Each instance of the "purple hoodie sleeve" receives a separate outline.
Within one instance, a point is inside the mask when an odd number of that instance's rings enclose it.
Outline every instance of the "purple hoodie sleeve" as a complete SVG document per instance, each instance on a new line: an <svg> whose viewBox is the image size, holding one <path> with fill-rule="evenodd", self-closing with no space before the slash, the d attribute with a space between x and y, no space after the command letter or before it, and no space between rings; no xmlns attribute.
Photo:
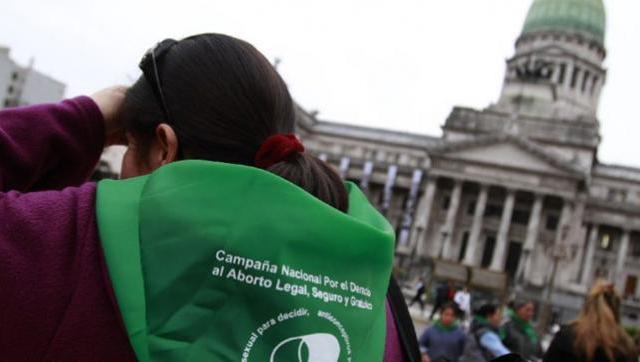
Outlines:
<svg viewBox="0 0 640 362"><path fill-rule="evenodd" d="M104 140L101 114L90 98L81 97L54 104L13 109L0 112L0 351L1 359L11 361L69 360L132 360L132 354L112 296L98 237L95 215L95 183L86 183L78 187L61 188L82 183L92 170L99 156ZM50 189L45 191L23 193L23 191Z"/></svg>
<svg viewBox="0 0 640 362"><path fill-rule="evenodd" d="M46 104L8 109L0 111L0 191L32 191L60 189L67 186L77 186L86 181L98 160L104 145L104 128L102 115L96 104L88 97L78 97L54 104Z"/></svg>
<svg viewBox="0 0 640 362"><path fill-rule="evenodd" d="M403 362L405 361L400 342L398 335L397 327L394 319L392 310L388 300L385 300L386 324L386 334L385 343L384 362Z"/></svg>

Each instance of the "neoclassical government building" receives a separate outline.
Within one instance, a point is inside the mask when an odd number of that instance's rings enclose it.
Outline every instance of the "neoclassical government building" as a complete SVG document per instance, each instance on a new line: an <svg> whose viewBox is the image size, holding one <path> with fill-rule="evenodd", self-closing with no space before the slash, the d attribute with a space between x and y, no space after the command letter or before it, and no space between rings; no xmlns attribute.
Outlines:
<svg viewBox="0 0 640 362"><path fill-rule="evenodd" d="M469 283L474 287L524 295L541 301L549 296L562 320L572 318L582 304L586 292L595 278L602 277L614 281L625 298L624 317L628 323L637 323L640 308L640 169L619 165L601 163L598 159L598 148L601 141L597 112L601 91L606 82L605 11L602 0L534 0L515 44L515 53L506 63L502 90L497 101L481 110L455 106L444 123L442 136L436 137L324 121L299 108L298 132L308 150L334 165L342 177L358 184L397 230L396 258L398 270L410 276L422 274Z"/></svg>

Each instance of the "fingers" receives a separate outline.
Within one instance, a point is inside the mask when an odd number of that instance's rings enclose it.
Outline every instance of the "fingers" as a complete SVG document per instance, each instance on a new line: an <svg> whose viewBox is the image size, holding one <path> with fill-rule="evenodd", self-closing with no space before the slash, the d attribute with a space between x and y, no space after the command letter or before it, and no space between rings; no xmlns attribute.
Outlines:
<svg viewBox="0 0 640 362"><path fill-rule="evenodd" d="M117 85L98 91L91 96L103 115L105 132L105 145L121 144L125 144L123 125L121 119L121 111L122 107L128 87L119 85Z"/></svg>

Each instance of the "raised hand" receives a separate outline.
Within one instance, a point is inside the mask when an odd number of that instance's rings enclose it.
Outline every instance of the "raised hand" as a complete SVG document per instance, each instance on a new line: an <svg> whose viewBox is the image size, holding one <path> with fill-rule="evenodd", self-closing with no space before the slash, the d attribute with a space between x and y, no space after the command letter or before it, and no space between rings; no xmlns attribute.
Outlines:
<svg viewBox="0 0 640 362"><path fill-rule="evenodd" d="M126 145L126 139L122 122L121 111L126 92L129 87L123 86L113 86L99 91L90 96L92 98L99 108L104 118L105 138L105 146L109 146L119 144Z"/></svg>

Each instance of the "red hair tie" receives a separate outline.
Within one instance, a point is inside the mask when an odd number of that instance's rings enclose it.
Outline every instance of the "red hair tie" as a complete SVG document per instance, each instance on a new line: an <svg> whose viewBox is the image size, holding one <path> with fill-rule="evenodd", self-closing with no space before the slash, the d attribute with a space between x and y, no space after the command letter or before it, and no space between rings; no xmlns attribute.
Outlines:
<svg viewBox="0 0 640 362"><path fill-rule="evenodd" d="M276 134L269 137L263 142L255 156L255 165L260 168L266 169L279 162L284 160L294 153L304 153L304 147L294 134Z"/></svg>

